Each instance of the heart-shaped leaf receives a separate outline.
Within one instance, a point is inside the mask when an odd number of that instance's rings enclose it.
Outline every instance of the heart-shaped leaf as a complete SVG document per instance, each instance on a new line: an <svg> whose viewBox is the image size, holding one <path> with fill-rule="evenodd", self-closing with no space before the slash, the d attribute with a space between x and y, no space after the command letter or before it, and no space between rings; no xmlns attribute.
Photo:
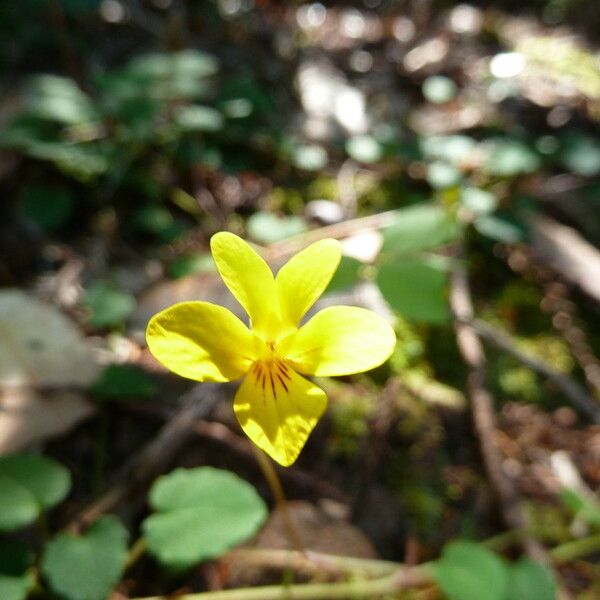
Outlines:
<svg viewBox="0 0 600 600"><path fill-rule="evenodd" d="M3 600L25 600L29 592L35 584L35 581L32 576L26 575L19 577L14 576L0 575L0 597Z"/></svg>
<svg viewBox="0 0 600 600"><path fill-rule="evenodd" d="M432 261L424 259L417 260L403 260L385 264L380 267L376 281L384 297L391 307L407 319L412 321L436 324L445 323L449 318L450 314L446 291L446 283L447 277L442 266Z"/></svg>
<svg viewBox="0 0 600 600"><path fill-rule="evenodd" d="M144 521L142 527L150 552L161 562L167 566L178 569L186 568L204 560L220 556L227 550L251 537L263 523L267 513L265 504L252 486L232 473L208 467L187 470L179 469L158 479L150 493L150 504L156 512Z"/></svg>
<svg viewBox="0 0 600 600"><path fill-rule="evenodd" d="M434 566L434 575L441 588L450 600L505 600L509 581L507 568L499 557L477 543L465 541L457 541L447 545L444 549L442 557Z"/></svg>
<svg viewBox="0 0 600 600"><path fill-rule="evenodd" d="M0 531L7 531L14 530L29 524L37 519L41 510L49 508L57 504L64 499L70 489L71 483L69 472L61 465L55 461L46 457L34 455L11 455L0 458Z"/></svg>
<svg viewBox="0 0 600 600"><path fill-rule="evenodd" d="M70 600L105 600L120 578L125 565L127 554L127 532L115 517L105 516L92 525L84 535L78 536L67 533L60 534L48 544L42 562L41 568L53 591Z"/></svg>
<svg viewBox="0 0 600 600"><path fill-rule="evenodd" d="M546 567L526 557L522 557L512 568L510 574L510 600L556 600L556 588L552 574Z"/></svg>
<svg viewBox="0 0 600 600"><path fill-rule="evenodd" d="M460 234L460 228L455 219L441 207L433 204L420 203L397 211L397 215L392 225L383 231L384 241L382 249L383 254L405 255L411 253L432 249L457 239Z"/></svg>

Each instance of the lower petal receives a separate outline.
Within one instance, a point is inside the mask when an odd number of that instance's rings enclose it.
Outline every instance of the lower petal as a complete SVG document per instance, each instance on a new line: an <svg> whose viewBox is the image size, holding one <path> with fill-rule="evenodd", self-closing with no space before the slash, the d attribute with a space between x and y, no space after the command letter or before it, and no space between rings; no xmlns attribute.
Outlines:
<svg viewBox="0 0 600 600"><path fill-rule="evenodd" d="M241 427L252 441L281 465L288 466L294 462L302 449L309 435L326 408L327 400L326 394L318 387L281 363L276 362L269 365L256 363L244 379L235 397L234 410Z"/></svg>

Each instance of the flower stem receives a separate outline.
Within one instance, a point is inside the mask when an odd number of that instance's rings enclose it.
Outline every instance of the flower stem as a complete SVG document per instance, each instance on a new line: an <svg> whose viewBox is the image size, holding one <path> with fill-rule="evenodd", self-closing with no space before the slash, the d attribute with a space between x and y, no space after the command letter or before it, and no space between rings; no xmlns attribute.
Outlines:
<svg viewBox="0 0 600 600"><path fill-rule="evenodd" d="M278 509L279 509L282 519L291 547L301 553L304 549L301 539L294 525L288 508L288 504L279 478L269 458L259 449L252 445L257 460L269 487L273 495Z"/></svg>

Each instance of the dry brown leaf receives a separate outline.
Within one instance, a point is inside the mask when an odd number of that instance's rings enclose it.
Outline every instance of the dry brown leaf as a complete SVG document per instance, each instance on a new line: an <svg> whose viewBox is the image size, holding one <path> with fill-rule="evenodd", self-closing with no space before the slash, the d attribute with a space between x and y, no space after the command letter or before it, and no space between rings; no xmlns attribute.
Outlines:
<svg viewBox="0 0 600 600"><path fill-rule="evenodd" d="M42 302L23 292L16 290L2 290L0 294L0 454L21 450L29 445L63 433L94 412L94 407L74 389L89 386L98 375L99 365L95 362L85 339L69 319L55 308ZM53 393L42 393L42 388L55 388Z"/></svg>

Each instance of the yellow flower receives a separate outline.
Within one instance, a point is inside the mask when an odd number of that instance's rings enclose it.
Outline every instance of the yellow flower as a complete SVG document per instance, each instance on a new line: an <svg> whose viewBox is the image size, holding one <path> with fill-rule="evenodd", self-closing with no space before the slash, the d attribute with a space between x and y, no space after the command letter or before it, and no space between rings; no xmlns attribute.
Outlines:
<svg viewBox="0 0 600 600"><path fill-rule="evenodd" d="M314 243L296 255L274 276L266 262L242 239L228 232L219 232L211 238L211 251L221 276L229 289L250 317L251 329L224 307L202 301L178 303L154 315L148 325L146 336L150 351L164 365L179 375L198 381L225 382L245 376L235 396L234 410L241 427L251 440L281 465L288 466L294 462L326 407L327 397L321 389L300 375L340 376L369 370L383 363L392 353L395 343L395 332L384 319L369 310L347 306L336 306L323 309L300 327L300 321L328 285L341 259L340 243L335 240L327 239Z"/></svg>

